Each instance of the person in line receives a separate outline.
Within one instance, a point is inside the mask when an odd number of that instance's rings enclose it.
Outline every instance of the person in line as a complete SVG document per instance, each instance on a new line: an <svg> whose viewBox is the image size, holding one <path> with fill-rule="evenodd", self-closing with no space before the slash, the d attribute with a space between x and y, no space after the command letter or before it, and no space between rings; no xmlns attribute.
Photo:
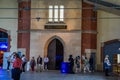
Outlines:
<svg viewBox="0 0 120 80"><path fill-rule="evenodd" d="M12 60L13 57L15 53L14 51L12 54L6 57L7 59L7 71L11 70L10 69L10 67Z"/></svg>
<svg viewBox="0 0 120 80"><path fill-rule="evenodd" d="M23 54L21 58L22 60L22 72L25 72L25 68L27 61L27 60L24 54Z"/></svg>
<svg viewBox="0 0 120 80"><path fill-rule="evenodd" d="M12 79L15 80L20 80L20 76L22 71L21 70L22 61L18 54L16 53L14 53L15 60L14 60L13 64L12 75Z"/></svg>
<svg viewBox="0 0 120 80"><path fill-rule="evenodd" d="M90 70L90 66L88 58L85 56L84 61L84 73L88 72L92 72Z"/></svg>
<svg viewBox="0 0 120 80"><path fill-rule="evenodd" d="M76 69L76 73L80 72L80 56L77 56L75 59Z"/></svg>
<svg viewBox="0 0 120 80"><path fill-rule="evenodd" d="M31 70L31 71L35 71L35 69L36 63L34 58L33 56L30 62Z"/></svg>
<svg viewBox="0 0 120 80"><path fill-rule="evenodd" d="M48 65L49 59L46 55L44 58L44 70L48 70Z"/></svg>
<svg viewBox="0 0 120 80"><path fill-rule="evenodd" d="M9 71L11 60L11 56L10 54L7 58L6 56L7 60L7 71Z"/></svg>
<svg viewBox="0 0 120 80"><path fill-rule="evenodd" d="M94 70L94 63L95 65L94 60L92 55L90 55L89 63L90 65L90 71L93 72L94 72L95 68Z"/></svg>
<svg viewBox="0 0 120 80"><path fill-rule="evenodd" d="M74 66L74 60L72 55L69 55L68 62L69 60L70 68L70 73L73 74L74 74L73 68Z"/></svg>
<svg viewBox="0 0 120 80"><path fill-rule="evenodd" d="M39 55L37 59L37 70L38 72L42 72L42 57Z"/></svg>
<svg viewBox="0 0 120 80"><path fill-rule="evenodd" d="M30 65L30 61L27 61L26 66L26 71L30 71L31 67Z"/></svg>
<svg viewBox="0 0 120 80"><path fill-rule="evenodd" d="M107 55L106 54L104 61L104 66L105 72L105 76L109 76L109 72L111 67L111 64L109 60L109 56Z"/></svg>

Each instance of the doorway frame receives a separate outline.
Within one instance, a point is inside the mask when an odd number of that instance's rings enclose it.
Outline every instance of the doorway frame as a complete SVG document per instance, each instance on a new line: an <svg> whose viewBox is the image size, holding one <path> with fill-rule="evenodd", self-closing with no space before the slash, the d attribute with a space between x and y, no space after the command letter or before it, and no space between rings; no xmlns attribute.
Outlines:
<svg viewBox="0 0 120 80"><path fill-rule="evenodd" d="M65 58L64 55L65 57L65 52L66 46L65 48L65 43L62 38L56 35L55 35L51 37L46 41L44 49L44 57L47 56L48 52L47 54L48 47L51 41L55 39L57 39L62 43L63 47L63 62Z"/></svg>

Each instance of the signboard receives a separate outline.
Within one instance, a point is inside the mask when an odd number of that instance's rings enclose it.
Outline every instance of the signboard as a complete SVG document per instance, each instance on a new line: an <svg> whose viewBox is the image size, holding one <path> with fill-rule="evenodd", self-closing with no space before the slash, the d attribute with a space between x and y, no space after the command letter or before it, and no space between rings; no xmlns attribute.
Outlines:
<svg viewBox="0 0 120 80"><path fill-rule="evenodd" d="M8 38L0 38L0 50L7 50L8 48Z"/></svg>

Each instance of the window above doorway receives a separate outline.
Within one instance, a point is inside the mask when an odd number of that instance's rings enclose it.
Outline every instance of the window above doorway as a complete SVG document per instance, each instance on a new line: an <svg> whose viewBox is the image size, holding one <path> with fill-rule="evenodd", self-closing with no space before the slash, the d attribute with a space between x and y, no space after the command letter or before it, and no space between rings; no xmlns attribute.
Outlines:
<svg viewBox="0 0 120 80"><path fill-rule="evenodd" d="M48 13L49 11L48 15L49 13L48 18L48 22L49 23L45 24L45 29L66 29L67 27L67 26L64 22L64 5L49 5L49 9Z"/></svg>

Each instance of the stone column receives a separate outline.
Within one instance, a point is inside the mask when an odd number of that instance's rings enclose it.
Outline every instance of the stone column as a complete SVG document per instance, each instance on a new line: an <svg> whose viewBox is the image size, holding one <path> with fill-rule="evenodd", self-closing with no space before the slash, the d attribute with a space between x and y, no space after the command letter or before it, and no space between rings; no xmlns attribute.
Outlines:
<svg viewBox="0 0 120 80"><path fill-rule="evenodd" d="M26 51L26 55L29 60L30 46L30 24L31 18L30 17L31 13L30 15L31 10L30 12L31 5L31 1L29 0L25 1L22 1L18 2L18 48L24 48Z"/></svg>

